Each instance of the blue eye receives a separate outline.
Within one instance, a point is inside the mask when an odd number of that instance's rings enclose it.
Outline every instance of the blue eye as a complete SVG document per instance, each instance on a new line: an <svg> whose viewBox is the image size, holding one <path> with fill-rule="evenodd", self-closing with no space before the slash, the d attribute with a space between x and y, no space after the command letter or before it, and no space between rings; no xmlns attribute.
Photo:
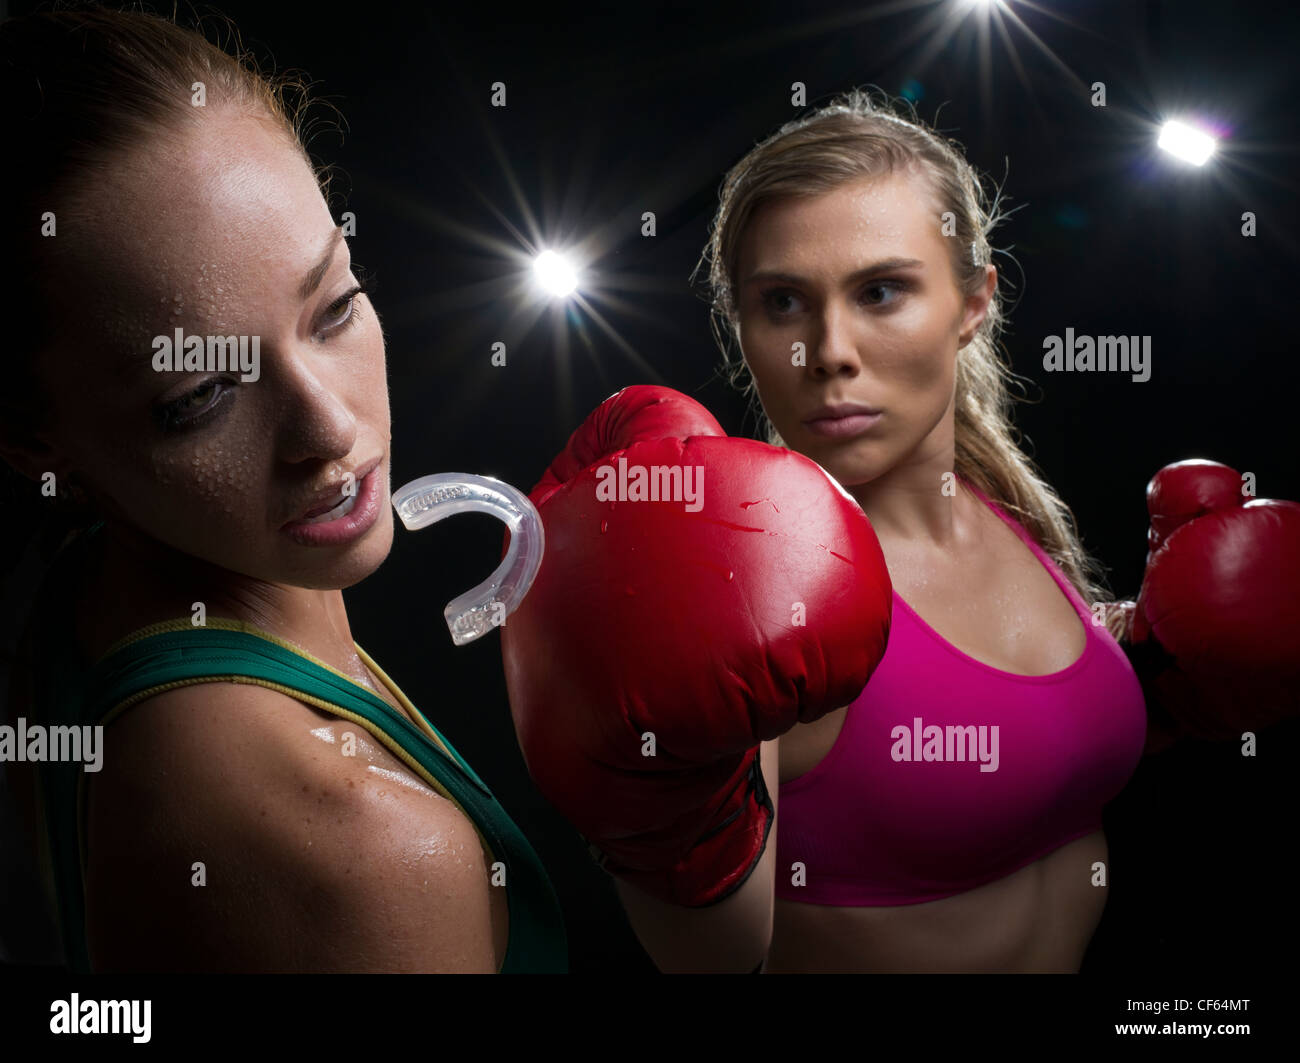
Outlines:
<svg viewBox="0 0 1300 1063"><path fill-rule="evenodd" d="M864 294L875 291L893 291L897 296L906 289L906 285L892 281L879 281L868 284L864 290ZM865 300L868 304L877 306L892 305L898 298L887 301Z"/></svg>
<svg viewBox="0 0 1300 1063"><path fill-rule="evenodd" d="M790 299L797 300L797 296L792 290L784 288L775 288L762 292L761 296L764 307L777 316L782 316L789 312L786 308L776 305L781 300Z"/></svg>
<svg viewBox="0 0 1300 1063"><path fill-rule="evenodd" d="M876 280L868 283L862 290L860 302L865 305L873 307L891 307L899 301L899 297L913 287L909 282L897 280ZM773 317L782 318L800 312L802 306L799 295L789 288L773 288L761 293L762 304ZM894 297L873 298L870 293L892 292Z"/></svg>

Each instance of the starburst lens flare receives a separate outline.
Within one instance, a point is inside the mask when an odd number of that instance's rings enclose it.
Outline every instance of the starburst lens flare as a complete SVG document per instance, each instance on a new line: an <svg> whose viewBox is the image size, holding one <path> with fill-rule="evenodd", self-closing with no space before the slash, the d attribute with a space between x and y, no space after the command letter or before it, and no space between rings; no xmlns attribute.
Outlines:
<svg viewBox="0 0 1300 1063"><path fill-rule="evenodd" d="M571 262L564 256L552 250L545 250L538 255L534 261L534 276L539 287L548 294L557 297L566 297L577 288L577 273Z"/></svg>
<svg viewBox="0 0 1300 1063"><path fill-rule="evenodd" d="M1163 123L1157 144L1160 148L1185 161L1198 166L1203 165L1214 152L1216 145L1214 138L1200 130L1180 121L1171 120Z"/></svg>

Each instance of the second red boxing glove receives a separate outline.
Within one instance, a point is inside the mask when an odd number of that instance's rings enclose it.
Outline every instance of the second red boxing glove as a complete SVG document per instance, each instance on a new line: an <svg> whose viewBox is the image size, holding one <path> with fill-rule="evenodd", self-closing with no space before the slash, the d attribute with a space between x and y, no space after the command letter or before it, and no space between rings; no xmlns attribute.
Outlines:
<svg viewBox="0 0 1300 1063"><path fill-rule="evenodd" d="M1146 492L1150 517L1148 564L1130 627L1131 642L1145 675L1143 684L1155 713L1166 712L1184 733L1208 739L1238 738L1244 730L1256 730L1300 713L1300 504L1268 499L1246 500L1239 472L1216 462L1193 460L1166 466L1151 481Z"/></svg>

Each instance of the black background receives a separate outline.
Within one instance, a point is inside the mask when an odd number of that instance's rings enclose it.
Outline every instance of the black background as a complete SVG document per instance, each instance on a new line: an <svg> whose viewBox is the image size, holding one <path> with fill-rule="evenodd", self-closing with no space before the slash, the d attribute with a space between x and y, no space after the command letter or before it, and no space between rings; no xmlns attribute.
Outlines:
<svg viewBox="0 0 1300 1063"><path fill-rule="evenodd" d="M918 114L964 144L971 162L1000 183L1014 214L994 235L996 266L1012 284L1007 348L1033 399L1016 414L1029 451L1075 512L1087 546L1109 567L1116 592L1135 593L1145 555L1145 482L1165 462L1205 456L1257 474L1259 496L1298 499L1295 354L1297 13L1283 4L1238 2L1043 2L1038 10L1015 2L1009 32L1024 78L1000 34L992 34L984 75L972 20L937 49L936 3L565 6L221 4L253 47L282 67L303 67L347 117L346 136L321 131L310 148L337 168L330 208L356 212L353 259L375 272L390 361L394 486L433 472L490 474L528 490L588 410L629 383L664 383L698 397L732 434L753 434L756 420L719 375L706 304L688 280L705 242L722 175L757 141L802 111L791 106L791 82L806 83L809 108L852 86L921 87ZM1112 885L1108 909L1083 966L1085 974L1234 974L1294 954L1295 726L1263 732L1258 758L1242 759L1236 746L1187 743L1145 762L1106 815ZM346 595L354 635L489 782L546 863L566 914L573 971L651 971L606 879L528 780L511 726L496 635L456 649L440 615L445 603L495 567L500 527L485 517L464 517L412 535L400 527L388 563ZM521 197L548 243L604 235L597 309L625 347L589 318L559 322L550 310L527 330L514 319L512 260L466 234L519 250L530 225ZM1152 379L1043 372L1042 338L1073 327L1078 334L1151 335ZM1230 130L1222 155L1201 170L1167 161L1154 150L1154 121L1185 110ZM507 83L508 107L488 106L492 82ZM508 367L489 364L493 341L508 343ZM644 210L657 212L658 236L639 235ZM1105 82L1109 106L1091 106L1089 85ZM1258 236L1241 236L1242 212L1257 214Z"/></svg>

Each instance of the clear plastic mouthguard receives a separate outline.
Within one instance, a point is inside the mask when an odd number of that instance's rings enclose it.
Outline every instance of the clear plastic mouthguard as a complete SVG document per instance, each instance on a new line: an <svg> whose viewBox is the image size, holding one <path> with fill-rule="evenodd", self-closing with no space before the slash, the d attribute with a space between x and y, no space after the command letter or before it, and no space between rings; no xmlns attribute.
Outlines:
<svg viewBox="0 0 1300 1063"><path fill-rule="evenodd" d="M455 645L468 644L506 621L506 617L520 605L539 570L544 549L544 530L539 514L526 495L510 485L494 478L460 473L443 473L415 479L393 492L391 501L400 519L408 530L417 530L464 512L486 512L504 522L510 530L510 542L504 559L486 580L449 602L443 612Z"/></svg>

